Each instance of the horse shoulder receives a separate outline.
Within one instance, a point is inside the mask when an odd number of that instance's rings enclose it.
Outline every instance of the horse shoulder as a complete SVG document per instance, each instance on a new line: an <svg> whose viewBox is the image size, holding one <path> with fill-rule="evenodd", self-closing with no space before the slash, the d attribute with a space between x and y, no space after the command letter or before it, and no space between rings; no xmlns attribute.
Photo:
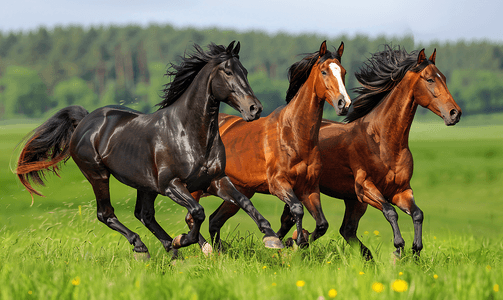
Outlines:
<svg viewBox="0 0 503 300"><path fill-rule="evenodd" d="M395 183L400 186L406 185L408 186L410 182L413 172L413 159L412 154L408 148L404 148L400 153L396 163L395 179Z"/></svg>

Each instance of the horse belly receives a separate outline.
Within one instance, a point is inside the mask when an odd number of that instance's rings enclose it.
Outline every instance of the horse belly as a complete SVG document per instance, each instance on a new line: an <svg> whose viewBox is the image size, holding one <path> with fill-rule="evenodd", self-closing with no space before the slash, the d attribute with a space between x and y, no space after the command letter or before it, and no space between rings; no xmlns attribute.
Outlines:
<svg viewBox="0 0 503 300"><path fill-rule="evenodd" d="M241 120L234 121L230 127L226 127L225 124L220 124L221 137L222 141L225 146L226 162L225 172L234 184L247 189L255 189L261 187L266 180L266 171L264 151L262 147L263 143L260 124L261 119L248 123Z"/></svg>

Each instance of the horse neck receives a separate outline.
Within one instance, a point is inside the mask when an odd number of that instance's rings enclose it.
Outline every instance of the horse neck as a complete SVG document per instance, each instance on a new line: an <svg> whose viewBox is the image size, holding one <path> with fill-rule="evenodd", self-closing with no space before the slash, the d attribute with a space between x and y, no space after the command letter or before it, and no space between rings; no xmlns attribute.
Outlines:
<svg viewBox="0 0 503 300"><path fill-rule="evenodd" d="M324 103L325 102L317 97L314 88L314 79L311 75L305 83L304 83L295 96L283 109L281 118L282 122L290 124L294 137L298 141L308 141L313 144L318 144L319 129L320 129Z"/></svg>
<svg viewBox="0 0 503 300"><path fill-rule="evenodd" d="M209 148L218 132L218 125L219 101L215 100L211 93L210 81L210 77L213 67L208 64L196 75L192 83L182 95L169 107L178 114L176 117L180 120L184 127L193 130L190 132L197 132L197 136L206 138L200 142Z"/></svg>
<svg viewBox="0 0 503 300"><path fill-rule="evenodd" d="M373 134L377 134L382 148L384 144L394 153L398 153L402 148L408 148L408 141L411 125L417 109L417 105L414 101L412 87L415 82L406 76L390 93L376 109L370 118L366 118L366 120L371 119L369 126Z"/></svg>

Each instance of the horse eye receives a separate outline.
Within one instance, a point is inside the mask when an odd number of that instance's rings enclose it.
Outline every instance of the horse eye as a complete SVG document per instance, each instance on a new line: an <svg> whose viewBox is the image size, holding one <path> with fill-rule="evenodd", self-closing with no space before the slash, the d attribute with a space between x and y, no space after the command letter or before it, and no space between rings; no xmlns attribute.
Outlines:
<svg viewBox="0 0 503 300"><path fill-rule="evenodd" d="M321 74L325 76L326 75L327 75L326 71L321 71Z"/></svg>
<svg viewBox="0 0 503 300"><path fill-rule="evenodd" d="M430 83L434 83L434 80L432 79L427 79L427 82Z"/></svg>
<svg viewBox="0 0 503 300"><path fill-rule="evenodd" d="M232 74L232 72L230 71L224 70L226 71L224 71L226 75L231 76Z"/></svg>

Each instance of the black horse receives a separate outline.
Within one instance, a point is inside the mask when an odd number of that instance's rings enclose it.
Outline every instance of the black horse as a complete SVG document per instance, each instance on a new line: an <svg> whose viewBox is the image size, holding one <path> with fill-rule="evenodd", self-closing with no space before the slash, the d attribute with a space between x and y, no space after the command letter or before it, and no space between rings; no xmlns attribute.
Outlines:
<svg viewBox="0 0 503 300"><path fill-rule="evenodd" d="M173 81L165 86L163 99L157 112L150 114L144 114L121 106L111 106L100 108L89 114L82 106L71 106L61 110L35 130L21 152L16 171L20 180L30 193L40 195L29 183L43 184L44 171L50 170L57 174L59 162L71 157L91 184L96 195L98 219L127 238L134 247L134 251L149 256L147 248L138 235L119 222L110 201L109 186L110 174L126 185L137 189L135 216L159 239L167 251L197 243L201 224L205 218L204 208L190 195L192 191L205 190L238 205L251 216L265 236L263 240L266 247L279 248L283 246L268 222L255 208L248 198L237 191L225 173L225 150L218 131L218 115L220 102L224 102L241 112L243 119L250 121L258 119L262 110L262 105L255 96L247 80L247 71L239 61L240 44L232 42L228 47L212 44L206 52L195 44L193 53L182 59L179 65L172 64L166 75L174 77ZM179 235L174 240L162 229L155 219L154 202L158 194L167 196L187 209L194 218L194 227L186 234Z"/></svg>

